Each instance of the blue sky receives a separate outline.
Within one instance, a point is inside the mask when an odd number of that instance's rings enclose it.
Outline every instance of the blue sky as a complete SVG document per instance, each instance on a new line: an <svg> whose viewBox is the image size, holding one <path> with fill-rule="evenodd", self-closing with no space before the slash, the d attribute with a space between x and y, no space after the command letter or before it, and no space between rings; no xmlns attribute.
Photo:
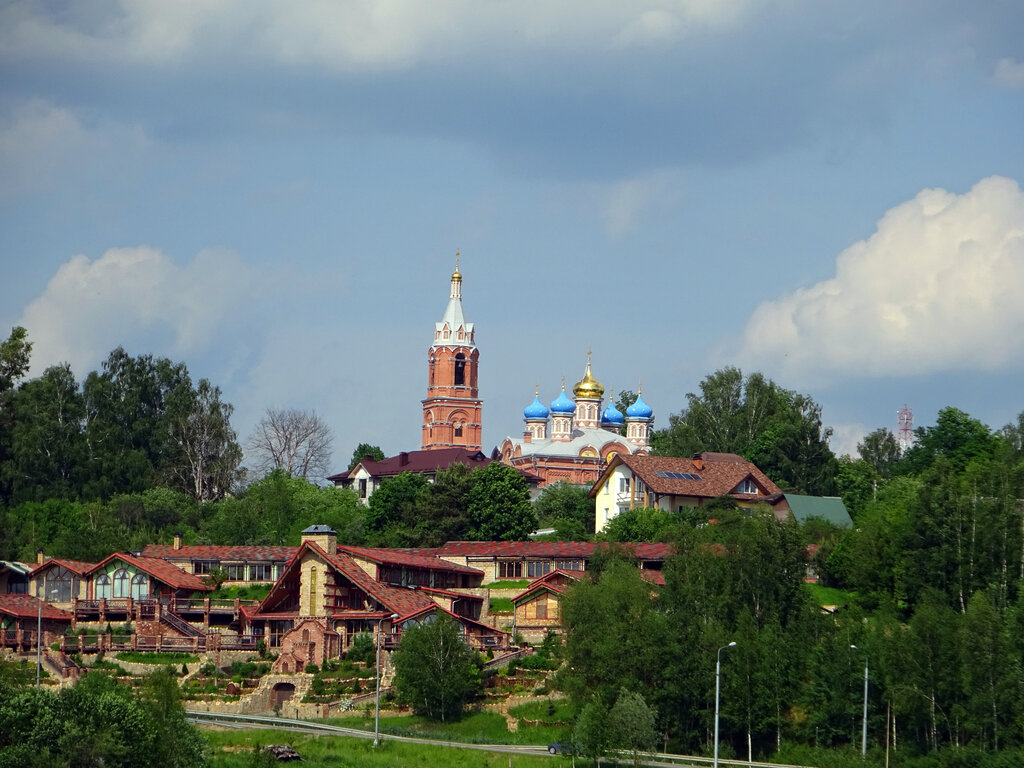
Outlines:
<svg viewBox="0 0 1024 768"><path fill-rule="evenodd" d="M388 454L418 447L431 329L444 311L456 249L461 250L464 306L480 347L485 450L522 431L521 415L538 384L546 402L581 376L591 347L594 373L609 389L642 389L662 426L707 373L730 363L818 399L840 454L909 404L919 425L933 424L937 410L951 404L998 428L1024 408L1024 3L915 1L844 4L801 0L663 0L659 2L277 2L226 0L191 3L99 1L82 3L11 2L0 7L0 329L23 324L34 342L33 373L67 360L81 379L115 347L178 359L222 388L242 441L267 406L313 409L332 425L339 469L360 441L378 442Z"/></svg>

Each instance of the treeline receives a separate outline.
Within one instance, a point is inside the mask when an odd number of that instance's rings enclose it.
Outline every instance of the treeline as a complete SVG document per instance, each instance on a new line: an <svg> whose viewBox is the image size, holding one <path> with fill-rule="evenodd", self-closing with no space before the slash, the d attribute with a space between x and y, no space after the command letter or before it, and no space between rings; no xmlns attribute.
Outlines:
<svg viewBox="0 0 1024 768"><path fill-rule="evenodd" d="M205 379L193 382L185 365L149 355L131 356L120 347L111 352L99 371L90 372L80 385L68 364L49 367L38 378L22 381L27 370L32 346L24 329L19 327L0 346L0 501L9 506L52 499L101 501L162 486L185 494L200 502L222 499L238 482L242 452L230 423L232 405L222 402L220 389Z"/></svg>
<svg viewBox="0 0 1024 768"><path fill-rule="evenodd" d="M831 758L811 750L840 747L853 756L860 748L865 664L869 668L868 715L869 761L878 764L934 766L1020 764L1024 756L1024 416L996 431L954 408L945 408L934 426L918 428L914 445L904 454L890 431L877 429L860 446L861 459L838 459L834 481L855 521L852 530L839 530L819 520L802 527L777 522L768 510L747 515L723 502L687 516L643 509L623 513L604 535L609 538L673 541L677 552L664 566L665 586L654 588L631 567L613 562L571 590L564 606L568 665L560 680L581 711L582 738L602 731L589 725L600 723L626 690L641 695L657 714L658 734L683 749L712 752L715 660L721 652L721 718L723 754L805 764L827 764ZM812 592L802 586L808 554L825 588ZM835 612L823 612L818 603L835 604Z"/></svg>

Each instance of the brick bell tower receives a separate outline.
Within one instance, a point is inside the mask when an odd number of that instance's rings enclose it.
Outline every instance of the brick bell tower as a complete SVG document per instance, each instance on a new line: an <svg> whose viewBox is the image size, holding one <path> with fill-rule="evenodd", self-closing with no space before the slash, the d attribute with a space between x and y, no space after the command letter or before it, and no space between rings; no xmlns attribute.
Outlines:
<svg viewBox="0 0 1024 768"><path fill-rule="evenodd" d="M427 397L423 402L422 446L424 450L458 447L480 450L482 443L482 404L478 391L478 367L479 351L475 344L474 325L465 321L461 298L462 276L458 268L459 256L457 251L455 270L452 275L450 298L442 320L435 324L434 340L428 352L428 386Z"/></svg>

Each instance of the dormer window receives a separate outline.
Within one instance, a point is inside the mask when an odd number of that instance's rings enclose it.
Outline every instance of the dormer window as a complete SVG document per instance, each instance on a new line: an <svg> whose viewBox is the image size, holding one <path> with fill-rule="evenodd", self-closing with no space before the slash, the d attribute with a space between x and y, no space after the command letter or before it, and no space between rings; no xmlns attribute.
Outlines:
<svg viewBox="0 0 1024 768"><path fill-rule="evenodd" d="M752 479L746 478L738 484L733 493L757 495L758 493L758 488Z"/></svg>

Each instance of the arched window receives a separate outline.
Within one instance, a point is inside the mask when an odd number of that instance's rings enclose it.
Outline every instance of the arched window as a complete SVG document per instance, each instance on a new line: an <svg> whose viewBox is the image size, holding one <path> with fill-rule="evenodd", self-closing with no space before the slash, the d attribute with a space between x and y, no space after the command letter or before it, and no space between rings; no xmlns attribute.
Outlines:
<svg viewBox="0 0 1024 768"><path fill-rule="evenodd" d="M116 599L129 597L130 591L130 577L128 572L125 568L120 568L113 573L113 586L112 597Z"/></svg>
<svg viewBox="0 0 1024 768"><path fill-rule="evenodd" d="M96 599L109 599L111 596L111 582L110 577L106 574L102 574L94 581L94 591Z"/></svg>
<svg viewBox="0 0 1024 768"><path fill-rule="evenodd" d="M143 600L149 598L149 580L147 575L143 573L138 573L131 579L131 597L136 600Z"/></svg>
<svg viewBox="0 0 1024 768"><path fill-rule="evenodd" d="M457 423L454 429L454 433L455 437L461 437L463 434L463 423Z"/></svg>
<svg viewBox="0 0 1024 768"><path fill-rule="evenodd" d="M466 361L465 357L462 353L458 353L455 358L454 381L454 386L461 386L465 385L465 365Z"/></svg>

